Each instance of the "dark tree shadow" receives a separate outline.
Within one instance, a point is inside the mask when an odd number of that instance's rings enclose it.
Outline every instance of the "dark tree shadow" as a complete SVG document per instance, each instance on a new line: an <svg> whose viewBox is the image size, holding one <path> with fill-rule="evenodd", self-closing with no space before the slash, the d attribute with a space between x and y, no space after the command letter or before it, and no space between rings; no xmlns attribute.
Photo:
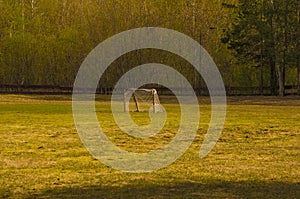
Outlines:
<svg viewBox="0 0 300 199"><path fill-rule="evenodd" d="M187 182L185 183L176 183L168 186L162 185L153 185L149 184L145 185L128 185L121 187L112 187L92 186L82 187L62 188L50 189L41 194L35 194L25 197L29 199L32 198L300 198L300 183L294 183L288 184L276 182L268 184L259 184L244 182L218 182L207 184L205 184Z"/></svg>

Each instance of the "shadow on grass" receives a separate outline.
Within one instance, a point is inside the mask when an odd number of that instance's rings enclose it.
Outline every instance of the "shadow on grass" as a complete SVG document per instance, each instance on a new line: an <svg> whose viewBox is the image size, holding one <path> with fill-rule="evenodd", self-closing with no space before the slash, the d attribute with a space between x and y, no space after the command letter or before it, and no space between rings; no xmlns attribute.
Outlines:
<svg viewBox="0 0 300 199"><path fill-rule="evenodd" d="M243 182L223 182L208 184L204 184L187 182L185 183L180 183L169 185L153 185L149 184L143 185L127 185L120 187L109 187L93 186L65 188L56 188L52 190L47 190L43 193L38 195L31 195L26 198L33 198L299 198L300 194L300 183L292 183L288 184L276 182L268 184L262 184Z"/></svg>

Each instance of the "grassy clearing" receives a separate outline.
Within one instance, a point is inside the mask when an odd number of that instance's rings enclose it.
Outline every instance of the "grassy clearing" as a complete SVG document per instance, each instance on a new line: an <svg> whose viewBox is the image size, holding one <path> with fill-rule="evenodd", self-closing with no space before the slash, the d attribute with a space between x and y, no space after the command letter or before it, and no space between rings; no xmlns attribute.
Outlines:
<svg viewBox="0 0 300 199"><path fill-rule="evenodd" d="M70 96L30 96L0 95L0 131L1 135L0 156L0 195L4 198L132 198L298 198L300 194L300 97L279 98L267 97L257 97L229 98L228 114L223 134L213 151L204 159L197 158L203 137L207 130L210 116L209 98L201 98L201 124L197 137L187 152L173 164L156 172L143 174L134 174L118 172L109 168L93 158L83 146L74 127L72 115ZM162 102L169 111L167 124L163 131L153 138L144 140L135 139L120 132L109 111L109 97L99 95L96 107L100 123L105 126L104 130L109 137L120 147L130 151L143 152L154 150L167 143L174 137L178 127L177 105L171 99L161 98ZM143 122L144 113L131 115L138 122Z"/></svg>

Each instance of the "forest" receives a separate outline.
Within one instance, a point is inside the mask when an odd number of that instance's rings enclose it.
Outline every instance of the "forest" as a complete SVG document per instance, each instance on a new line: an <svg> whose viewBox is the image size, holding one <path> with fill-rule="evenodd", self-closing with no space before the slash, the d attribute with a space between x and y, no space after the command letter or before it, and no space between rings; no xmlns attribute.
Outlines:
<svg viewBox="0 0 300 199"><path fill-rule="evenodd" d="M91 50L104 40L120 32L139 27L161 27L175 30L190 36L201 44L212 56L220 71L227 87L259 87L260 94L285 95L285 86L291 86L296 88L300 96L300 4L298 0L176 0L50 0L0 0L0 85L55 85L72 87L79 67ZM105 73L99 84L103 87L113 87L117 80L127 71L134 67L144 63L161 63L171 66L181 72L191 83L196 88L204 86L203 80L185 60L168 52L152 49L146 49L128 53L114 62Z"/></svg>

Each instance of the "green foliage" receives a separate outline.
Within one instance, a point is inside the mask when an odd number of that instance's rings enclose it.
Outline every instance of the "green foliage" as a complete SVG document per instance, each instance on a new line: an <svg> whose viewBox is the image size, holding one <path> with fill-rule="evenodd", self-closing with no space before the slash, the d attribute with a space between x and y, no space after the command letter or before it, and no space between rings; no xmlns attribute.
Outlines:
<svg viewBox="0 0 300 199"><path fill-rule="evenodd" d="M90 50L102 41L119 32L134 28L147 26L171 28L189 35L202 44L213 56L219 63L221 69L230 66L230 55L225 46L220 43L219 38L222 33L222 28L227 24L229 12L221 8L221 2L217 0L212 2L158 0L148 1L131 0L127 1L120 0L100 1L96 0L88 1L77 0L71 1L22 0L16 1L2 0L1 5L0 20L0 36L1 44L0 49L1 83L8 84L44 84L69 86L73 84L74 78L80 65ZM141 62L146 63L151 59L162 60L175 66L185 67L181 61L174 64L172 55L151 54L151 50L132 56L124 57L116 65L120 65L120 71L125 71ZM106 79L107 85L113 85L115 79L114 74L108 74ZM185 72L191 82L195 82L193 72L189 68ZM225 63L222 57L228 58ZM159 58L151 58L156 55ZM228 70L223 70L225 74Z"/></svg>
<svg viewBox="0 0 300 199"><path fill-rule="evenodd" d="M154 0L150 1L132 0L108 0L104 1L94 0L85 1L79 0L70 1L66 0L20 0L16 1L2 0L0 6L0 84L39 84L72 86L77 71L87 54L102 41L118 33L129 29L141 27L164 27L179 31L192 37L207 49L216 62L223 76L227 86L257 85L258 80L242 83L247 78L247 71L249 67L263 67L264 78L274 78L269 84L277 86L275 68L280 72L279 67L293 68L298 64L299 50L299 12L299 5L296 0L275 1L274 8L269 0L240 1L234 0L227 1L215 0L198 1L194 0L180 0L176 1L168 0ZM147 63L153 60L172 64L175 68L185 69L184 74L195 87L201 86L201 80L186 63L170 54L153 53L151 50L123 57L114 65L119 66L118 72L125 72L130 68L142 63ZM116 77L112 71L105 79L107 86L114 85ZM232 75L239 65L246 65L241 71L240 75ZM224 33L224 29L228 36L221 42ZM288 13L288 20L285 22L285 13ZM254 75L259 77L258 70ZM276 28L272 22L276 21Z"/></svg>
<svg viewBox="0 0 300 199"><path fill-rule="evenodd" d="M285 73L288 68L296 67L296 62L298 55L294 54L299 51L295 49L300 39L298 32L299 30L299 2L294 0L286 0L282 1L276 0L255 0L251 1L243 0L239 0L239 6L235 10L236 16L231 28L227 30L226 35L222 40L223 43L228 43L228 48L234 50L236 56L241 64L259 68L261 69L260 85L263 86L264 73L266 66L269 70L269 80L271 88L273 94L275 94L275 90L278 84L280 96L284 94L284 87L286 79Z"/></svg>

